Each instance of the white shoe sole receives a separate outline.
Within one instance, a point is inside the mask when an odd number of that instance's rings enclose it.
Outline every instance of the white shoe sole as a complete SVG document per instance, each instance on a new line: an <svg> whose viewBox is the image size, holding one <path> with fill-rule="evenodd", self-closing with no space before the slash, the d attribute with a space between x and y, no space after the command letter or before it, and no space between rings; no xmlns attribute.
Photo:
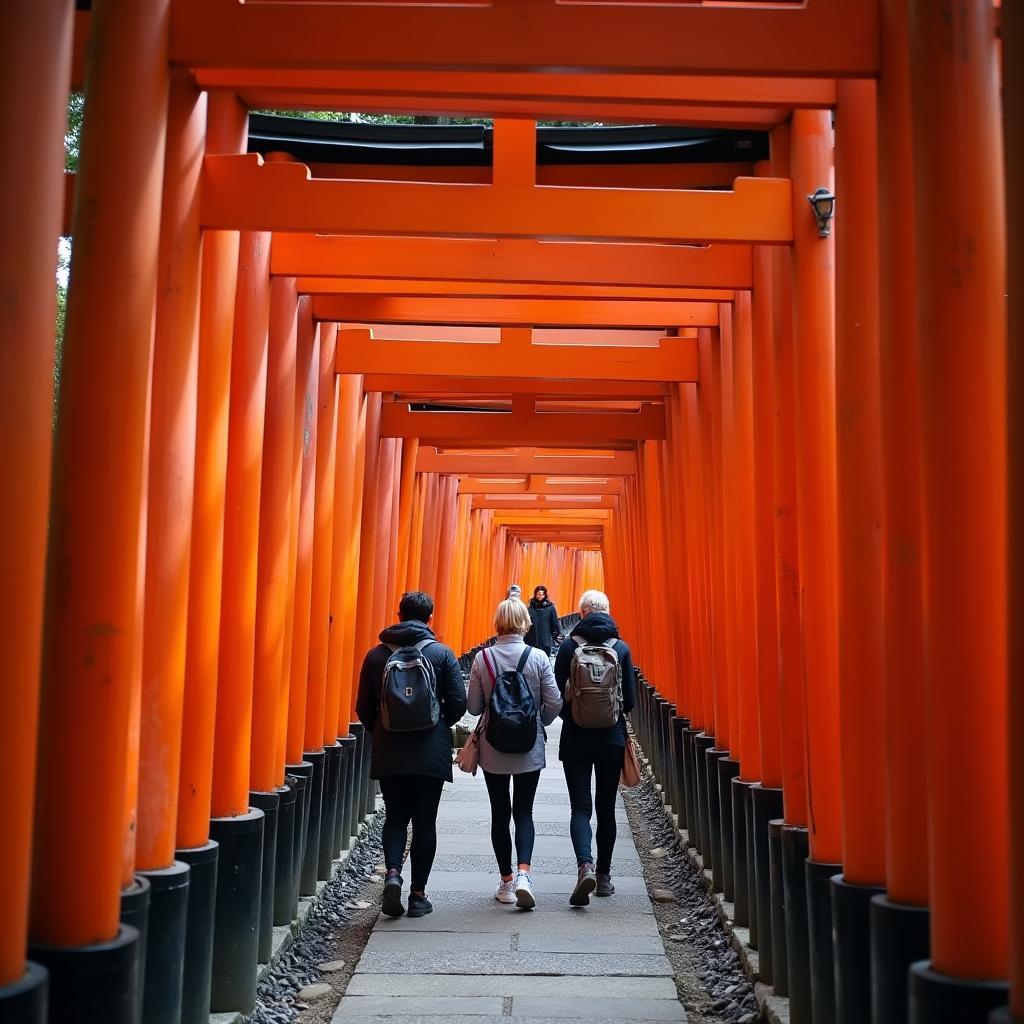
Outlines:
<svg viewBox="0 0 1024 1024"><path fill-rule="evenodd" d="M536 901L532 890L525 888L517 888L515 893L516 899L516 905L521 909L534 909L536 905Z"/></svg>

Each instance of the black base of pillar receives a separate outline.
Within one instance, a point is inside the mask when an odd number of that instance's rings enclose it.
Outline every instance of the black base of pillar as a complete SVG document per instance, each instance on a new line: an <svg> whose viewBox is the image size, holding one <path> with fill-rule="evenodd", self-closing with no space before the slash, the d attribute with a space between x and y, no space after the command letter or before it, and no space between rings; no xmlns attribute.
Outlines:
<svg viewBox="0 0 1024 1024"><path fill-rule="evenodd" d="M355 788L357 741L355 735L345 735L337 739L343 750L342 761L342 777L340 781L339 802L336 826L336 833L340 841L340 850L344 851L350 849L352 844L351 824L354 819L353 806L353 796Z"/></svg>
<svg viewBox="0 0 1024 1024"><path fill-rule="evenodd" d="M686 826L688 845L695 848L698 844L697 834L699 830L694 764L694 741L699 732L691 727L683 729L682 740L682 745L684 789L684 797L687 822Z"/></svg>
<svg viewBox="0 0 1024 1024"><path fill-rule="evenodd" d="M142 1024L142 1005L143 983L149 922L151 888L149 880L137 874L132 884L121 891L120 916L121 924L135 928L139 936L136 960L136 968L138 975L136 987L137 1003L134 1019L137 1024Z"/></svg>
<svg viewBox="0 0 1024 1024"><path fill-rule="evenodd" d="M190 869L182 995L181 1024L207 1024L209 1020L215 911L219 845L212 841L201 847L176 851L176 858L189 865Z"/></svg>
<svg viewBox="0 0 1024 1024"><path fill-rule="evenodd" d="M313 896L316 892L320 840L325 769L325 751L317 751L304 753L304 759L312 764L312 775L307 790L309 806L308 821L300 878L300 895Z"/></svg>
<svg viewBox="0 0 1024 1024"><path fill-rule="evenodd" d="M261 892L265 818L262 810L252 808L246 815L211 819L211 837L220 845L216 894L210 1011L215 1012L239 1012L249 1015L255 1008L261 903Z"/></svg>
<svg viewBox="0 0 1024 1024"><path fill-rule="evenodd" d="M1024 1018L1013 1017L1009 1006L994 1010L989 1016L988 1024L1024 1024Z"/></svg>
<svg viewBox="0 0 1024 1024"><path fill-rule="evenodd" d="M743 799L744 825L746 840L746 853L748 869L747 892L748 942L752 949L759 950L758 929L757 856L754 812L754 790L761 784L755 783L743 789Z"/></svg>
<svg viewBox="0 0 1024 1024"><path fill-rule="evenodd" d="M356 796L359 791L359 773L362 769L362 727L357 721L349 725L350 735L343 738L341 742L348 741L348 774L345 779L345 834L349 848L358 830L358 813L356 809Z"/></svg>
<svg viewBox="0 0 1024 1024"><path fill-rule="evenodd" d="M334 853L334 838L339 801L339 791L342 749L339 743L325 747L324 787L321 820L317 875L318 879L326 881L331 878Z"/></svg>
<svg viewBox="0 0 1024 1024"><path fill-rule="evenodd" d="M927 959L930 954L930 911L925 907L893 903L883 896L875 896L870 901L870 923L871 993L874 1024L907 1024L908 1010L909 968L913 963Z"/></svg>
<svg viewBox="0 0 1024 1024"><path fill-rule="evenodd" d="M811 972L812 1013L815 1024L836 1024L836 1005L832 905L832 878L841 872L843 865L835 863L820 863L808 860L806 870Z"/></svg>
<svg viewBox="0 0 1024 1024"><path fill-rule="evenodd" d="M728 902L733 902L735 898L734 876L736 852L734 841L734 829L732 803L732 780L738 776L740 769L739 760L724 756L718 762L718 776L719 802L721 826L723 897Z"/></svg>
<svg viewBox="0 0 1024 1024"><path fill-rule="evenodd" d="M297 790L286 785L276 789L279 799L275 862L273 908L273 925L278 926L288 926L292 920L292 898L294 886L294 850L297 810Z"/></svg>
<svg viewBox="0 0 1024 1024"><path fill-rule="evenodd" d="M752 866L749 860L749 852L752 848L748 841L748 831L747 824L749 819L750 787L754 784L735 777L731 782L731 800L733 831L734 857L733 879L734 889L734 923L740 927L749 927L749 884L753 875Z"/></svg>
<svg viewBox="0 0 1024 1024"><path fill-rule="evenodd" d="M335 858L339 857L348 846L347 838L344 834L346 818L345 800L347 796L348 775L351 768L350 759L351 747L339 738L338 745L340 750L339 763L338 801L335 811L335 816L332 853Z"/></svg>
<svg viewBox="0 0 1024 1024"><path fill-rule="evenodd" d="M79 947L56 947L32 944L29 948L29 957L50 973L47 1024L134 1024L140 1011L139 933L131 926L122 924L116 937L109 942Z"/></svg>
<svg viewBox="0 0 1024 1024"><path fill-rule="evenodd" d="M672 739L672 769L674 784L674 792L678 804L674 806L677 822L677 826L680 830L687 828L689 820L687 813L686 784L686 761L684 755L684 733L689 725L689 719L676 715L671 719Z"/></svg>
<svg viewBox="0 0 1024 1024"><path fill-rule="evenodd" d="M777 927L784 931L782 911L782 888L779 889L779 911L775 914L771 885L771 868L769 856L769 821L783 818L783 793L781 788L756 785L751 787L752 809L752 838L754 865L754 885L752 889L756 900L756 906L751 913L752 920L756 919L757 931L757 947L760 957L762 979L769 985L780 980L774 966L773 928ZM783 961L783 976L786 969Z"/></svg>
<svg viewBox="0 0 1024 1024"><path fill-rule="evenodd" d="M0 1019L9 1024L46 1024L48 1000L48 972L40 965L28 961L23 977L18 981L6 986L0 986Z"/></svg>
<svg viewBox="0 0 1024 1024"><path fill-rule="evenodd" d="M878 887L857 885L846 882L842 875L835 875L831 881L832 916L834 947L836 1019L839 1024L872 1024L871 999L870 913L871 898L884 892Z"/></svg>
<svg viewBox="0 0 1024 1024"><path fill-rule="evenodd" d="M710 865L705 860L705 867L710 866L712 872L712 884L714 892L724 892L724 882L722 856L722 816L719 795L717 762L728 756L728 751L712 748L705 754L706 762L705 768L707 777L709 832L709 853Z"/></svg>
<svg viewBox="0 0 1024 1024"><path fill-rule="evenodd" d="M148 930L143 978L143 1019L146 1024L180 1024L190 878L190 869L187 863L176 861L166 869L138 872L139 876L146 878L151 886Z"/></svg>
<svg viewBox="0 0 1024 1024"><path fill-rule="evenodd" d="M781 831L784 907L787 955L787 974L791 1024L811 1024L811 974L808 919L806 868L808 849L808 830L804 827L784 825Z"/></svg>
<svg viewBox="0 0 1024 1024"><path fill-rule="evenodd" d="M776 995L788 996L788 951L786 933L782 844L783 818L769 820L768 827L769 896L770 919L766 925L768 940L761 950L761 980L773 985ZM765 973L765 955L766 951L768 955L768 974Z"/></svg>
<svg viewBox="0 0 1024 1024"><path fill-rule="evenodd" d="M295 827L293 837L293 867L291 901L291 919L297 918L301 886L301 880L308 833L310 809L310 789L312 784L313 766L311 762L304 760L300 764L286 765L286 782L296 791Z"/></svg>
<svg viewBox="0 0 1024 1024"><path fill-rule="evenodd" d="M250 791L249 795L250 805L263 811L264 815L262 862L260 889L260 907L257 961L263 964L269 963L272 954L273 944L274 893L276 878L276 857L279 796L278 792Z"/></svg>
<svg viewBox="0 0 1024 1024"><path fill-rule="evenodd" d="M375 812L376 781L370 777L372 737L364 731L364 743L361 767L362 777L362 800L360 811L359 824L361 824Z"/></svg>
<svg viewBox="0 0 1024 1024"><path fill-rule="evenodd" d="M1005 1006L1009 997L1009 985L1005 982L962 979L940 974L932 969L931 960L914 963L909 970L909 1024L988 1024L990 1013Z"/></svg>
<svg viewBox="0 0 1024 1024"><path fill-rule="evenodd" d="M710 823L708 802L707 769L707 752L714 747L714 737L704 734L699 734L694 738L693 751L694 785L695 783L698 823L695 837L695 845L701 856L705 868L710 867L711 854L710 843Z"/></svg>

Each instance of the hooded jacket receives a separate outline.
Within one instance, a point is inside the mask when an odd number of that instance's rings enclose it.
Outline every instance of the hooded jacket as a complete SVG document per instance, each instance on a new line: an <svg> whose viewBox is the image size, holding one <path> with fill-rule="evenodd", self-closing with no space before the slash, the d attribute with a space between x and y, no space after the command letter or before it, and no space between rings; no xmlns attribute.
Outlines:
<svg viewBox="0 0 1024 1024"><path fill-rule="evenodd" d="M608 746L625 748L627 734L625 717L635 706L635 681L630 649L620 637L616 623L608 613L592 612L580 620L559 648L555 663L555 680L565 700L561 714L563 721L559 749L559 759L591 756L594 752ZM617 639L614 646L622 669L622 713L617 724L603 729L581 728L573 722L571 704L565 696L575 649L583 643L601 644L613 638Z"/></svg>
<svg viewBox="0 0 1024 1024"><path fill-rule="evenodd" d="M369 651L362 664L356 707L357 715L372 739L370 776L376 779L396 775L420 775L452 781L452 749L450 727L461 719L466 710L466 689L458 663L452 650L439 642L427 646L423 652L434 668L440 712L439 720L432 729L419 732L392 733L384 729L379 717L384 668L392 652L388 645L399 647L412 646L435 635L427 625L417 620L408 620L388 627L379 634L380 644Z"/></svg>
<svg viewBox="0 0 1024 1024"><path fill-rule="evenodd" d="M548 598L541 601L532 598L527 606L531 621L531 627L524 638L526 643L530 646L549 652L556 641L559 634L559 619L555 605Z"/></svg>

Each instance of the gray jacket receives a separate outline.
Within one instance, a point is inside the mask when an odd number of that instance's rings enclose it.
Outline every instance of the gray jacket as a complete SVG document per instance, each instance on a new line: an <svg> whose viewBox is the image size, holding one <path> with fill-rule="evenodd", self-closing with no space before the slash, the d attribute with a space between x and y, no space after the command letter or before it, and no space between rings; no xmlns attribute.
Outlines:
<svg viewBox="0 0 1024 1024"><path fill-rule="evenodd" d="M534 647L522 671L537 704L543 725L552 724L562 707L562 699L556 684L549 656L544 652ZM545 738L543 729L539 728L536 742L532 750L524 753L506 753L494 750L481 732L479 763L484 770L496 774L520 774L545 768ZM468 711L474 715L481 715L491 692L491 678L481 652L476 655L471 668L468 697ZM506 670L514 670L526 646L522 637L516 633L499 637L494 645L486 649L497 675Z"/></svg>

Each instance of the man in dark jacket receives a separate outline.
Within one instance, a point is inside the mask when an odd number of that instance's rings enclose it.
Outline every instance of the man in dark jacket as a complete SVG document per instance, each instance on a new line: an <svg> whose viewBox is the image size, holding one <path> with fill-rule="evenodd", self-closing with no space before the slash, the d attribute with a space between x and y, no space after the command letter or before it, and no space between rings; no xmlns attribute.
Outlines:
<svg viewBox="0 0 1024 1024"><path fill-rule="evenodd" d="M362 664L356 708L359 719L372 739L370 776L379 780L386 811L382 837L387 870L382 907L384 914L395 917L403 915L401 867L403 863L408 825L412 821L413 837L410 852L412 874L408 909L409 917L421 917L433 909L424 892L436 850L436 818L444 781L452 782L452 751L450 729L466 712L466 689L454 652L436 640L429 626L435 605L429 595L419 592L404 593L397 612L400 621L379 633L380 643L368 652ZM380 715L385 666L394 650L417 645L426 640L432 641L420 652L433 668L440 715L434 727L412 732L390 732L384 726Z"/></svg>
<svg viewBox="0 0 1024 1024"><path fill-rule="evenodd" d="M559 636L559 619L555 605L549 600L546 586L538 585L528 606L532 626L524 638L527 645L540 649L549 655Z"/></svg>
<svg viewBox="0 0 1024 1024"><path fill-rule="evenodd" d="M615 890L610 877L612 855L616 838L615 805L627 738L626 716L635 706L635 680L630 648L619 636L618 627L610 615L608 597L600 591L589 590L580 599L581 619L561 645L555 661L555 679L564 699L559 750L570 798L571 811L570 832L578 864L578 881L569 901L573 906L586 906L594 889L598 896L611 896ZM604 644L613 639L621 670L622 706L618 722L606 728L585 728L575 724L567 690L575 650L583 644ZM593 835L590 822L594 804L597 812L597 850L596 871L592 850ZM592 802L591 776L596 776L596 792Z"/></svg>

